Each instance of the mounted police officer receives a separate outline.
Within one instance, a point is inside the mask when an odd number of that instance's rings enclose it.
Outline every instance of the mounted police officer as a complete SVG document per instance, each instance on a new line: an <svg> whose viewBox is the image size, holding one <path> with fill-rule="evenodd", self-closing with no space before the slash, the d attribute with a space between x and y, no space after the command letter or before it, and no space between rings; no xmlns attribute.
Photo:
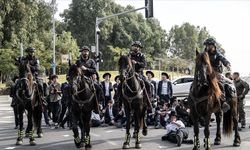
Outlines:
<svg viewBox="0 0 250 150"><path fill-rule="evenodd" d="M35 57L35 53L36 49L33 47L29 47L25 49L25 51L27 54L26 56L19 58L20 63L22 61L23 61L27 62L30 68L30 70L33 76L36 81L36 82L38 85L38 90L41 95L42 99L45 94L43 88L43 82L42 78L40 78L38 77L39 67L39 60ZM20 74L19 76L21 76Z"/></svg>
<svg viewBox="0 0 250 150"><path fill-rule="evenodd" d="M78 60L76 62L77 67L80 68L83 73L85 77L89 78L90 82L91 80L91 85L93 82L94 86L94 90L101 88L96 84L95 85L91 78L92 75L97 73L96 68L96 64L94 60L89 57L89 54L90 50L88 46L84 46L78 51L81 52L80 56ZM99 103L100 102L96 101L96 105L94 109L96 110L93 110L99 113ZM73 88L77 88L74 85L78 84L74 81L73 84ZM100 96L96 96L97 98Z"/></svg>
<svg viewBox="0 0 250 150"><path fill-rule="evenodd" d="M222 108L224 112L227 112L230 108L230 107L226 102L225 91L224 86L225 82L222 76L221 75L223 71L223 68L222 63L229 71L231 70L231 66L229 61L217 50L216 46L216 42L213 38L209 38L204 41L205 49L205 51L208 52L208 53L210 60L212 66L215 72L218 73L219 85L223 94L221 97L222 103Z"/></svg>
<svg viewBox="0 0 250 150"><path fill-rule="evenodd" d="M140 41L134 41L131 46L132 46L131 50L129 54L130 57L134 66L135 72L136 72L139 79L143 80L143 81L145 84L146 91L145 89L144 94L145 94L147 101L148 108L150 111L152 107L151 104L151 85L143 74L143 71L146 66L146 62L145 57L143 53L141 53L140 49L143 48L143 47Z"/></svg>

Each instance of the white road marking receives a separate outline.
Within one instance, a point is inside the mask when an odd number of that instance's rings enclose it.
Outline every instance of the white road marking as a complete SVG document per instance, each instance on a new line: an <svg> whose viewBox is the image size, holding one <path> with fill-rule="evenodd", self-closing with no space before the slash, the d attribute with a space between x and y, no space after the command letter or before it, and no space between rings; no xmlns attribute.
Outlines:
<svg viewBox="0 0 250 150"><path fill-rule="evenodd" d="M96 137L100 137L100 135L98 134L90 133L91 135Z"/></svg>
<svg viewBox="0 0 250 150"><path fill-rule="evenodd" d="M69 137L71 135L65 134L67 135L62 135L65 137Z"/></svg>
<svg viewBox="0 0 250 150"><path fill-rule="evenodd" d="M112 130L109 130L105 132L109 133L112 133L114 131Z"/></svg>
<svg viewBox="0 0 250 150"><path fill-rule="evenodd" d="M6 117L2 117L0 118L7 119L14 118L14 116L4 116Z"/></svg>
<svg viewBox="0 0 250 150"><path fill-rule="evenodd" d="M119 145L115 143L116 142L110 141L108 141L106 142L114 146L115 146Z"/></svg>
<svg viewBox="0 0 250 150"><path fill-rule="evenodd" d="M6 147L8 148L4 148L7 149L15 149L17 147Z"/></svg>

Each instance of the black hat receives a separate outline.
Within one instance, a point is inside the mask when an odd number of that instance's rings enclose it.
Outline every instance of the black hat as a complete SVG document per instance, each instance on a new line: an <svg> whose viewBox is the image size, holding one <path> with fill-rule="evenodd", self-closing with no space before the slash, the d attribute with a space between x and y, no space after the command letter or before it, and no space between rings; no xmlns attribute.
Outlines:
<svg viewBox="0 0 250 150"><path fill-rule="evenodd" d="M90 51L90 48L88 46L84 46L78 51L81 52L84 50L86 50Z"/></svg>
<svg viewBox="0 0 250 150"><path fill-rule="evenodd" d="M58 76L56 75L52 75L51 78L52 81L54 78L58 78Z"/></svg>
<svg viewBox="0 0 250 150"><path fill-rule="evenodd" d="M174 116L178 117L177 116L177 112L174 110L172 110L169 115L169 117Z"/></svg>
<svg viewBox="0 0 250 150"><path fill-rule="evenodd" d="M24 50L27 52L34 52L36 49L32 47L29 47Z"/></svg>
<svg viewBox="0 0 250 150"><path fill-rule="evenodd" d="M103 76L104 79L106 75L107 76L108 75L110 79L111 75L110 73L104 73Z"/></svg>
<svg viewBox="0 0 250 150"><path fill-rule="evenodd" d="M143 47L140 41L133 41L131 45L132 46L139 46L140 48L144 48Z"/></svg>
<svg viewBox="0 0 250 150"><path fill-rule="evenodd" d="M115 76L114 80L115 78L115 81L121 77L118 75L116 76Z"/></svg>
<svg viewBox="0 0 250 150"><path fill-rule="evenodd" d="M213 38L209 38L205 40L203 44L206 45L215 45L216 43L216 42Z"/></svg>
<svg viewBox="0 0 250 150"><path fill-rule="evenodd" d="M160 75L165 76L168 78L166 79L169 79L169 75L165 72L160 73L162 74Z"/></svg>
<svg viewBox="0 0 250 150"><path fill-rule="evenodd" d="M146 71L146 75L149 74L151 74L154 79L154 73L153 72L149 70L150 71Z"/></svg>

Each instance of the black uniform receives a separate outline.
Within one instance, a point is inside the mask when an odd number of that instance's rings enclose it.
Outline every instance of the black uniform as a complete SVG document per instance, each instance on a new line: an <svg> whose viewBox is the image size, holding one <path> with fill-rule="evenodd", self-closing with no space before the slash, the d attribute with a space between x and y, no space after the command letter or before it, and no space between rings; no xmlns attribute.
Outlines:
<svg viewBox="0 0 250 150"><path fill-rule="evenodd" d="M94 60L89 58L89 59L86 60L81 57L76 61L76 63L77 67L81 67L83 66L87 68L87 70L84 70L84 75L88 77L89 77L94 74L96 73L96 64Z"/></svg>
<svg viewBox="0 0 250 150"><path fill-rule="evenodd" d="M140 52L134 53L136 52L132 51L129 54L129 55L131 59L132 60L136 61L135 66L135 72L138 73L139 77L140 78L144 81L147 94L148 99L147 103L148 103L149 110L152 109L151 102L152 95L151 88L151 82L150 84L144 75L143 76L143 71L146 66L146 62L144 54Z"/></svg>
<svg viewBox="0 0 250 150"><path fill-rule="evenodd" d="M131 60L135 60L136 61L135 66L135 72L136 72L143 76L143 70L146 66L146 62L144 54L139 52L137 53L136 53L132 51L132 53L131 51L129 55L131 59Z"/></svg>
<svg viewBox="0 0 250 150"><path fill-rule="evenodd" d="M223 71L222 63L224 66L229 66L230 64L230 63L221 53L220 54L217 50L213 53L208 52L211 64L213 68L216 72L220 73L224 72Z"/></svg>
<svg viewBox="0 0 250 150"><path fill-rule="evenodd" d="M80 55L80 57L76 62L77 67L81 68L83 66L87 68L87 70L81 70L84 72L84 76L88 77L91 81L92 83L91 75L92 77L92 75L97 73L96 68L96 64L94 60L89 58L85 60L86 59L83 59ZM100 97L98 92L100 88L97 84L93 82L94 84L94 88L95 88L97 93L96 98L98 99L96 103L95 110L96 113L99 113L99 105L98 105L100 100L98 98ZM74 86L75 85L78 83L75 81L73 81L73 88L73 89L77 87L78 86Z"/></svg>

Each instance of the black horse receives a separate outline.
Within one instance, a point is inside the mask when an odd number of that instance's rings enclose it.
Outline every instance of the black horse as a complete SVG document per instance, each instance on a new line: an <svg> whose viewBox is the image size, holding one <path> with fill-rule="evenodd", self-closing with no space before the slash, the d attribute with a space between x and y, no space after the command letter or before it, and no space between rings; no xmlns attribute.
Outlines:
<svg viewBox="0 0 250 150"><path fill-rule="evenodd" d="M123 149L127 149L130 148L130 137L131 139L130 130L131 115L132 113L134 119L135 125L134 134L136 142L135 143L135 148L139 149L140 148L141 148L140 138L140 134L139 134L141 126L143 126L143 132L142 130L143 135L147 135L147 127L145 121L145 116L147 108L147 105L144 94L145 89L145 85L143 81L137 77L132 64L131 59L127 56L122 55L119 60L118 65L119 63L119 70L121 82L121 93L120 100L123 102L126 116L127 119L126 124L126 130L125 141L123 144Z"/></svg>
<svg viewBox="0 0 250 150"><path fill-rule="evenodd" d="M80 148L85 146L86 149L90 149L92 146L91 147L90 130L90 122L92 111L94 108L96 100L96 96L94 87L93 82L91 79L85 76L81 73L80 68L79 68L75 65L71 65L69 71L70 82L72 86L72 96L70 110L72 114L72 130L74 134L74 141L77 148ZM78 127L79 125L81 132L81 137L79 136Z"/></svg>
<svg viewBox="0 0 250 150"><path fill-rule="evenodd" d="M206 150L211 150L209 136L210 134L209 127L211 115L214 112L216 116L217 127L217 131L215 140L215 144L220 144L221 137L220 128L220 124L222 115L220 98L222 93L218 83L218 75L213 69L211 65L209 57L207 52L200 53L196 50L196 62L194 80L192 86L190 90L189 99L190 111L190 115L193 121L194 125L194 145L193 150L197 150L200 149L199 134L199 125L198 127L199 118L203 118L205 123L205 127L204 131L205 137L204 142L204 146ZM231 97L230 103L231 109L224 114L223 123L223 133L226 135L231 135L233 128L233 124L234 122L235 135L234 146L239 146L240 142L240 137L238 132L237 113L237 97Z"/></svg>
<svg viewBox="0 0 250 150"><path fill-rule="evenodd" d="M33 78L28 61L20 59L19 59L17 63L19 69L19 73L20 79L17 84L16 88L17 106L18 113L19 117L19 122L18 139L17 137L16 145L21 145L23 142L23 114L27 109L27 113L28 123L26 131L30 140L30 145L36 145L36 143L33 134L34 131L33 124L35 125L35 129L37 129L38 133L38 137L42 136L41 122L42 116L42 102L41 97L38 92L37 84L34 83Z"/></svg>

